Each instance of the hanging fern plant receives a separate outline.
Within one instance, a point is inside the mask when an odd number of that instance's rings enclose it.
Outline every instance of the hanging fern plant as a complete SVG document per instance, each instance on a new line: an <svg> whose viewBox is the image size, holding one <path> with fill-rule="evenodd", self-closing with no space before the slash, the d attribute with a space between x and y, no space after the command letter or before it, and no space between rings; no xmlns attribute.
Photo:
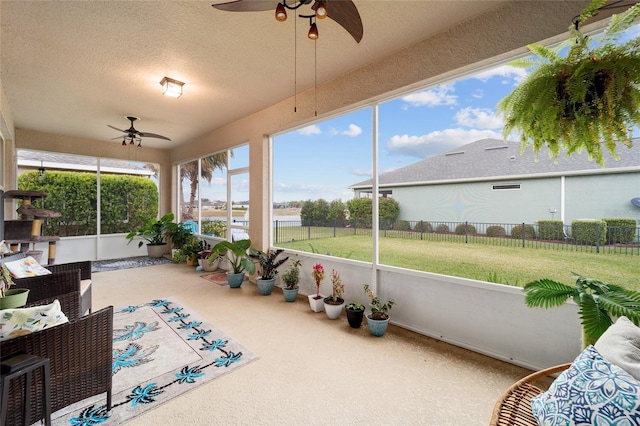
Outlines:
<svg viewBox="0 0 640 426"><path fill-rule="evenodd" d="M618 144L632 147L632 128L640 124L640 37L619 44L621 33L633 24L640 15L640 3L633 4L623 15L614 15L605 31L604 37L595 44L579 31L580 25L593 16L604 6L607 0L593 0L570 27L573 37L555 49L538 44L531 44L526 47L538 58L512 61L510 65L526 68L535 66L534 70L507 96L498 103L498 111L505 117L504 133L505 141L513 131L520 135L522 151L530 145L537 154L545 144L549 149L549 154L556 159L562 150L568 155L585 150L590 158L604 167L603 146L615 158L619 158L616 151ZM568 46L567 56L563 57L559 53Z"/></svg>

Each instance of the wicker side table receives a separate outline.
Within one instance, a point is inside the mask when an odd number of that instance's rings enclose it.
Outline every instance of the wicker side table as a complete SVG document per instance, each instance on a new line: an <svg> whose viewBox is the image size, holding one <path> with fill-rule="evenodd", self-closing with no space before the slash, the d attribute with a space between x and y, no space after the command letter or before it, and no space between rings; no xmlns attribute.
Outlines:
<svg viewBox="0 0 640 426"><path fill-rule="evenodd" d="M49 359L35 355L19 354L4 360L0 363L1 367L2 393L0 397L0 423L7 425L10 424L6 420L9 398L9 387L11 380L24 376L24 400L22 403L23 413L22 418L25 425L32 424L29 420L31 416L31 395L32 373L39 368L43 368L43 381L42 404L44 408L44 420L46 426L51 426L50 378L50 370Z"/></svg>

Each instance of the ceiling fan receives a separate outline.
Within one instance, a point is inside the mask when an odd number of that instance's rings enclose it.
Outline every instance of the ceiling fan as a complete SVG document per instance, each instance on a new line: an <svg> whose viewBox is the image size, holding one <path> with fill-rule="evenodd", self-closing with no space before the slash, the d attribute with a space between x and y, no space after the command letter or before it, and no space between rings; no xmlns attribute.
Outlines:
<svg viewBox="0 0 640 426"><path fill-rule="evenodd" d="M125 118L131 122L129 129L123 130L115 127L111 125L106 125L111 128L119 131L125 133L123 137L122 146L126 146L128 141L130 145L134 145L137 141L137 146L141 148L141 138L146 137L162 139L169 141L172 140L162 135L146 132L141 132L134 128L133 122L139 120L139 117L131 116L125 116ZM117 138L112 139L119 139L119 137L115 137Z"/></svg>
<svg viewBox="0 0 640 426"><path fill-rule="evenodd" d="M244 12L264 11L271 10L275 11L276 20L281 22L286 20L286 10L296 10L302 6L311 4L311 9L316 12L311 15L297 15L302 18L309 18L311 28L308 35L309 39L317 39L318 35L315 18L322 19L327 16L333 20L341 26L359 43L363 36L363 24L357 8L352 0L236 0L228 2L211 5L217 9L225 11Z"/></svg>

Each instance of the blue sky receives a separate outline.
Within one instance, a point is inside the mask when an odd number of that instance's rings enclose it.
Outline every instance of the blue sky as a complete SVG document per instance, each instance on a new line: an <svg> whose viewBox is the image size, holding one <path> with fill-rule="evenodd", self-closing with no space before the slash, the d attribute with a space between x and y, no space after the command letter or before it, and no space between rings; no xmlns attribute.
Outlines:
<svg viewBox="0 0 640 426"><path fill-rule="evenodd" d="M525 70L505 65L435 87L419 90L380 105L378 133L379 147L379 172L383 173L402 167L483 138L494 138L502 140L503 121L496 115L495 106L499 100L506 96L525 75ZM353 196L348 186L369 178L372 172L371 146L372 134L372 108L366 108L274 137L274 202L323 198L329 201L339 198L345 201Z"/></svg>

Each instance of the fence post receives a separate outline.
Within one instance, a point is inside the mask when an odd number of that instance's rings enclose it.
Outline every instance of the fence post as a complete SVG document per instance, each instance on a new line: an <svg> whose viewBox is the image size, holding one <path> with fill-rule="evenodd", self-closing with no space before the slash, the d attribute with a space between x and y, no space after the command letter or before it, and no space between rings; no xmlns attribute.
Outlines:
<svg viewBox="0 0 640 426"><path fill-rule="evenodd" d="M599 223L596 223L596 253L599 253L600 251L600 243L599 239L600 231L600 227Z"/></svg>
<svg viewBox="0 0 640 426"><path fill-rule="evenodd" d="M467 245L468 241L468 223L469 222L465 221L465 242Z"/></svg>
<svg viewBox="0 0 640 426"><path fill-rule="evenodd" d="M334 217L333 222L333 236L335 239L336 235L336 220Z"/></svg>
<svg viewBox="0 0 640 426"><path fill-rule="evenodd" d="M420 240L423 240L423 233L424 231L423 226L423 222L421 219L419 223L420 229L419 227L420 231Z"/></svg>
<svg viewBox="0 0 640 426"><path fill-rule="evenodd" d="M522 235L521 233L522 241L522 246L524 249L525 245L525 224L523 221L522 226L522 230L521 228Z"/></svg>
<svg viewBox="0 0 640 426"><path fill-rule="evenodd" d="M279 243L278 232L279 227L278 226L278 220L275 220L275 228L274 235L275 243Z"/></svg>
<svg viewBox="0 0 640 426"><path fill-rule="evenodd" d="M311 219L308 223L308 240L312 239L311 238Z"/></svg>

